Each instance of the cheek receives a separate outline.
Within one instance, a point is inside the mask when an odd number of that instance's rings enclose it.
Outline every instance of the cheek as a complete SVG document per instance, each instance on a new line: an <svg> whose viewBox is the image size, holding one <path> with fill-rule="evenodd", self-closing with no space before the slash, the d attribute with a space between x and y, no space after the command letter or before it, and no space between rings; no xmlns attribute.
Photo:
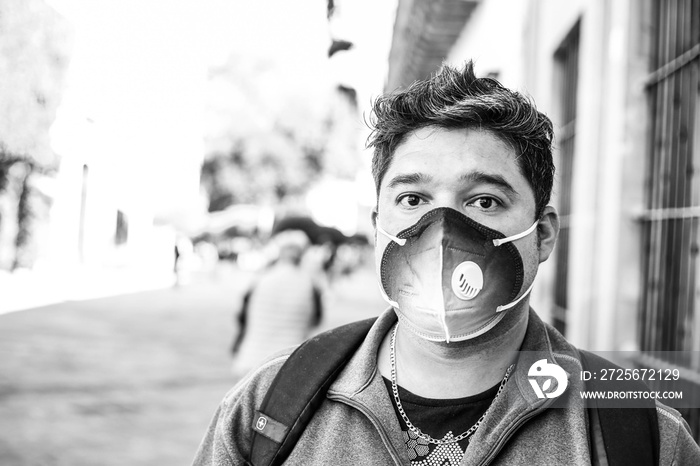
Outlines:
<svg viewBox="0 0 700 466"><path fill-rule="evenodd" d="M533 234L529 237L527 242L519 246L519 251L523 260L524 278L524 282L523 287L526 288L531 284L535 277L539 266L539 251L537 241L537 236Z"/></svg>

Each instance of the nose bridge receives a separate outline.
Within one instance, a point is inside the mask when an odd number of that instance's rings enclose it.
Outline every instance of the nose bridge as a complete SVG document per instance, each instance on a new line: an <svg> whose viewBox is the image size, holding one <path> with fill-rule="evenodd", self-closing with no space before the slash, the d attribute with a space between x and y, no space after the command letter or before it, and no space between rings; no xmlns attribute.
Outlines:
<svg viewBox="0 0 700 466"><path fill-rule="evenodd" d="M434 204L433 208L437 208L446 207L450 208L459 212L465 214L464 209L463 203L461 197L457 196L456 190L445 190L440 192L435 195L433 200Z"/></svg>

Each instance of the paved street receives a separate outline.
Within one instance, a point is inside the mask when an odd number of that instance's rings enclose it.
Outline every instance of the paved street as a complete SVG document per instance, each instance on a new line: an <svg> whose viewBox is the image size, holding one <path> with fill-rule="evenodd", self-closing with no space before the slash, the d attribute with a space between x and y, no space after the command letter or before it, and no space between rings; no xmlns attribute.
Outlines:
<svg viewBox="0 0 700 466"><path fill-rule="evenodd" d="M71 302L0 315L0 465L143 465L188 464L220 399L235 381L229 371L230 360L228 350L234 330L232 316L240 294L250 277L232 269L221 268L213 275L197 278L183 286L85 301ZM324 320L324 328L377 314L385 308L371 271L364 270L351 277L339 279L326 297L328 305Z"/></svg>

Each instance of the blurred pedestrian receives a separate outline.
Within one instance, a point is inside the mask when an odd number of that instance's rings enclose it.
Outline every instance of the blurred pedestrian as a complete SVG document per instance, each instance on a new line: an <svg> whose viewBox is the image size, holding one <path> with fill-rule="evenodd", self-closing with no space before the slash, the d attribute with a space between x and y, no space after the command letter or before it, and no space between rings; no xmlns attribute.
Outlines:
<svg viewBox="0 0 700 466"><path fill-rule="evenodd" d="M272 237L272 244L278 252L277 259L261 273L244 295L237 317L239 330L232 347L234 358L232 369L235 373L240 375L257 366L265 357L278 351L298 344L305 340L320 323L322 316L322 302L320 289L316 284L311 274L301 266L301 261L310 244L308 236L300 230L285 230Z"/></svg>

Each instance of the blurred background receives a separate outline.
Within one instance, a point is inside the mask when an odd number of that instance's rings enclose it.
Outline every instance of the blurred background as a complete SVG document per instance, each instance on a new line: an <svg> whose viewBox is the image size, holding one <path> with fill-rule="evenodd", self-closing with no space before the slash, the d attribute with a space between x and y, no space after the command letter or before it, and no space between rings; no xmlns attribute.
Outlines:
<svg viewBox="0 0 700 466"><path fill-rule="evenodd" d="M554 257L542 266L530 301L539 314L583 349L625 351L627 364L662 369L670 362L683 367L682 389L700 398L700 284L697 277L700 204L700 0L353 0L268 0L257 2L214 0L0 0L0 465L189 464L218 402L241 375L232 369L232 347L246 324L254 334L255 289L274 264L280 264L286 245L273 240L288 229L306 234L295 260L321 298L322 318L304 324L309 333L380 313L384 308L374 276L370 212L375 202L365 124L372 98L432 75L444 61L458 65L473 58L477 72L530 95L555 123L557 175L553 202L562 216L562 231ZM700 428L698 410L685 411L697 439Z"/></svg>

